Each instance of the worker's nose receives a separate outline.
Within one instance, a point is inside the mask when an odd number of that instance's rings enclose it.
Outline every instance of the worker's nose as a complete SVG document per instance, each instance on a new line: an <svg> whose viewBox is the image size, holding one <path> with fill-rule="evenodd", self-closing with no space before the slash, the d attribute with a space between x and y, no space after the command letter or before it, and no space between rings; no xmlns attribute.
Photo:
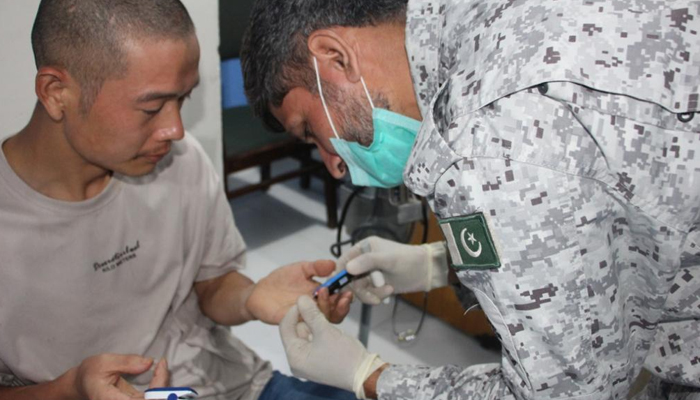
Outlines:
<svg viewBox="0 0 700 400"><path fill-rule="evenodd" d="M339 179L345 176L346 170L346 166L342 159L338 155L330 153L321 146L317 145L320 155L326 167L329 172L334 178Z"/></svg>

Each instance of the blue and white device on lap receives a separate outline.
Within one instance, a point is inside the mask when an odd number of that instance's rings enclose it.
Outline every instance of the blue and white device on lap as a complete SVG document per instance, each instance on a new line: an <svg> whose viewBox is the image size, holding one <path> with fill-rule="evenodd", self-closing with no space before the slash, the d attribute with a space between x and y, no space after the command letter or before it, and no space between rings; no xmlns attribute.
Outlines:
<svg viewBox="0 0 700 400"><path fill-rule="evenodd" d="M168 387L164 388L150 389L145 392L145 399L163 399L168 400L189 399L193 399L197 398L198 394L195 390L187 387Z"/></svg>

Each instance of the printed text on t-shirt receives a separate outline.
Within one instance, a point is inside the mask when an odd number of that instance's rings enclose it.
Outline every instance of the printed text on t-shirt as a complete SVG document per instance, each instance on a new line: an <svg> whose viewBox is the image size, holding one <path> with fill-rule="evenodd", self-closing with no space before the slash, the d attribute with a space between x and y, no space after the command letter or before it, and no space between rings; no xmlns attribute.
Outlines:
<svg viewBox="0 0 700 400"><path fill-rule="evenodd" d="M95 272L100 271L104 273L112 271L121 266L125 263L136 258L138 254L136 254L140 247L140 241L137 240L135 245L131 246L127 245L121 250L115 253L113 257L108 260L101 262L94 262L93 267Z"/></svg>

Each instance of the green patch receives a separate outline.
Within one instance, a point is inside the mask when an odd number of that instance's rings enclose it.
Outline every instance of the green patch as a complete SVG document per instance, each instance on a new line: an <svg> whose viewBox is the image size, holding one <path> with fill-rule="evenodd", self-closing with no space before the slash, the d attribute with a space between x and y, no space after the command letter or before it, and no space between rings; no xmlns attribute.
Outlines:
<svg viewBox="0 0 700 400"><path fill-rule="evenodd" d="M500 260L491 234L487 223L483 213L477 213L464 217L459 217L440 220L439 223L446 239L453 267L457 269L498 269L501 265Z"/></svg>

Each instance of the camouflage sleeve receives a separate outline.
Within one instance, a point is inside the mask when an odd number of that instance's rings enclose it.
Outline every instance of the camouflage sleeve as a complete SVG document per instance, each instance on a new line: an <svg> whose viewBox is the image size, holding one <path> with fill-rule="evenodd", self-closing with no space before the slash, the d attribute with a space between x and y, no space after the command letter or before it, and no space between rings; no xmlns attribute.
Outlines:
<svg viewBox="0 0 700 400"><path fill-rule="evenodd" d="M650 372L667 382L672 382L685 386L700 386L700 236L700 232L694 231L690 236L681 255L682 268L675 277L668 297L665 304L665 313L656 333L655 340L645 361L645 366ZM700 398L700 387L698 387L696 392Z"/></svg>
<svg viewBox="0 0 700 400"><path fill-rule="evenodd" d="M421 366L392 366L384 371L380 377L377 389L379 400L406 400L443 398L455 400L474 400L501 399L506 400L515 399L505 384L498 364L482 364L466 368L455 366L447 366L436 368Z"/></svg>
<svg viewBox="0 0 700 400"><path fill-rule="evenodd" d="M424 188L443 229L450 224L448 243L453 261L459 256L458 275L463 284L473 290L503 344L502 366L478 377L471 368L393 368L378 384L381 399L421 398L430 399L548 398L593 400L625 398L651 348L663 345L667 363L659 363L659 375L697 386L699 372L697 323L698 317L696 280L697 264L683 263L679 255L698 224L698 187L674 182L698 182L700 165L693 156L698 143L696 123L669 112L656 104L640 102L627 96L597 92L575 84L552 82L507 96L471 114L453 114L448 102L438 102L424 122L405 179L413 190ZM464 222L481 215L495 243L491 245ZM481 262L488 247L495 247L499 262L483 267ZM674 297L679 309L672 314L667 309Z"/></svg>
<svg viewBox="0 0 700 400"><path fill-rule="evenodd" d="M642 382L638 393L635 393L629 397L629 400L657 400L661 399L666 400L696 400L700 399L700 388L695 388L668 382L656 376L646 376L646 382Z"/></svg>

